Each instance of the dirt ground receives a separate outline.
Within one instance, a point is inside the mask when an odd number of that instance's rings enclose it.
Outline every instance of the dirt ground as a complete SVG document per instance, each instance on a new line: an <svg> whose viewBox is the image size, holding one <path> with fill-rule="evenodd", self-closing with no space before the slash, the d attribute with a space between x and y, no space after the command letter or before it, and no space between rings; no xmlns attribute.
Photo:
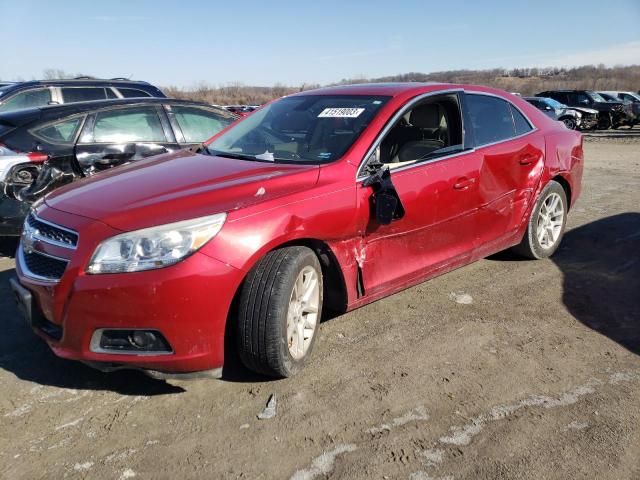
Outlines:
<svg viewBox="0 0 640 480"><path fill-rule="evenodd" d="M322 324L312 363L298 378L268 382L238 368L223 379L170 383L152 380L137 372L100 373L82 365L58 359L25 327L10 298L7 280L13 273L13 258L0 259L0 478L97 478L101 479L176 478L310 479L314 478L395 479L640 479L640 141L598 140L587 142L584 193L570 215L567 234L558 253L548 261L523 261L508 253L496 255ZM277 397L277 416L263 421L257 418L272 393Z"/></svg>

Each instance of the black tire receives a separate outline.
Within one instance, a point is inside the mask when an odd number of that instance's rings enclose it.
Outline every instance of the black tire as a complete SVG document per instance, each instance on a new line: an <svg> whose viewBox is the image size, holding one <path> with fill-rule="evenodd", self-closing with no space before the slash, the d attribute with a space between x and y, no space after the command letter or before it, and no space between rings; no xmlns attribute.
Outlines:
<svg viewBox="0 0 640 480"><path fill-rule="evenodd" d="M542 259L551 256L558 249L565 231L568 209L568 204L565 190L558 182L551 180L544 188L539 196L528 220L527 228L521 243L512 248L514 252L525 257L533 259ZM562 223L559 236L551 248L544 248L537 237L539 213L544 203L552 194L557 194L560 198L562 202L563 213Z"/></svg>
<svg viewBox="0 0 640 480"><path fill-rule="evenodd" d="M237 339L239 356L246 367L256 372L276 377L289 377L297 373L303 366L311 354L318 332L322 309L322 271L318 258L310 248L299 246L293 246L278 249L268 253L254 266L247 276L242 287L239 300L237 325L238 331ZM295 359L289 351L287 335L287 317L294 284L300 273L307 266L313 267L317 273L319 286L319 303L315 328L305 355L300 359Z"/></svg>
<svg viewBox="0 0 640 480"><path fill-rule="evenodd" d="M561 119L561 120L568 129L572 130L576 130L577 128L577 124L575 119L571 117L566 117Z"/></svg>
<svg viewBox="0 0 640 480"><path fill-rule="evenodd" d="M607 113L602 113L599 115L597 128L601 130L607 130L611 128L612 124L611 116Z"/></svg>

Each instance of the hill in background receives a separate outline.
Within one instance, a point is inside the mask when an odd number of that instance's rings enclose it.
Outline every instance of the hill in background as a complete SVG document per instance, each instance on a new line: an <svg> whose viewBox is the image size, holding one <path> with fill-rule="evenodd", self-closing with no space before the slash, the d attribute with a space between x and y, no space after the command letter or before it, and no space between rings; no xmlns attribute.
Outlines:
<svg viewBox="0 0 640 480"><path fill-rule="evenodd" d="M615 90L638 91L640 87L640 65L630 66L608 67L601 66L584 66L572 68L523 68L508 70L501 69L483 70L463 70L427 73L411 73L368 79L362 77L353 79L344 79L336 84L345 84L375 82L436 82L483 85L497 88L511 92L518 92L524 95L530 95L547 90L566 88L597 90ZM166 94L173 97L189 99L220 105L241 104L261 104L278 97L304 90L317 88L321 85L304 84L298 87L288 86L278 84L273 87L246 86L240 83L235 83L215 88L204 83L192 88L162 87Z"/></svg>

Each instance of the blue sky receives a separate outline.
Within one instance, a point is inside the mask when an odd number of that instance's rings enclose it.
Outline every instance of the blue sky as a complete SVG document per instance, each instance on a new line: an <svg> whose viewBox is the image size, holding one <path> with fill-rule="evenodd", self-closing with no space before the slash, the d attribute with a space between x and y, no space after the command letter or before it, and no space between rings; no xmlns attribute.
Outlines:
<svg viewBox="0 0 640 480"><path fill-rule="evenodd" d="M192 86L202 81L214 85L239 82L250 85L325 83L361 76L374 77L414 71L429 72L456 69L533 66L569 66L583 64L640 64L640 0L575 1L571 0L507 1L362 1L253 1L155 0L68 1L0 0L0 79L41 77L43 69L53 68L107 77L130 76L160 85Z"/></svg>

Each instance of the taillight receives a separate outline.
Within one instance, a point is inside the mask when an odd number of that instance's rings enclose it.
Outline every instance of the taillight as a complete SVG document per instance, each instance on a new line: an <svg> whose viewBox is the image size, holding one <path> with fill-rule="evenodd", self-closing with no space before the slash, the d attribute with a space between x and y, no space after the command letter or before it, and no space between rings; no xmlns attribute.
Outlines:
<svg viewBox="0 0 640 480"><path fill-rule="evenodd" d="M47 160L49 156L44 153L40 152L33 152L25 153L18 150L14 150L8 147L4 144L0 143L0 156L23 156L27 157L29 161L36 163L41 163Z"/></svg>
<svg viewBox="0 0 640 480"><path fill-rule="evenodd" d="M32 153L27 153L26 155L29 159L31 162L40 163L44 162L48 159L48 155L47 155L43 153L31 152Z"/></svg>

